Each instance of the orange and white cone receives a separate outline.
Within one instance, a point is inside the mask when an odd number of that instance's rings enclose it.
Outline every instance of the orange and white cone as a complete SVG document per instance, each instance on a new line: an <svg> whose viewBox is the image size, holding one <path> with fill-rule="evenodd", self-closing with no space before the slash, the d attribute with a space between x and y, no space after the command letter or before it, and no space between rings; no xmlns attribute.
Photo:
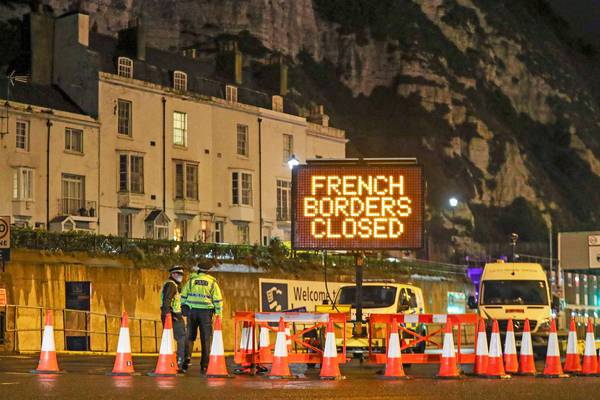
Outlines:
<svg viewBox="0 0 600 400"><path fill-rule="evenodd" d="M480 319L478 326L477 338L475 351L476 353L474 371L476 375L487 375L488 355L488 346L484 319Z"/></svg>
<svg viewBox="0 0 600 400"><path fill-rule="evenodd" d="M460 378L460 373L457 364L453 338L453 329L451 321L447 320L445 328L443 342L443 346L439 372L437 376L439 378L453 379L454 378Z"/></svg>
<svg viewBox="0 0 600 400"><path fill-rule="evenodd" d="M486 376L492 378L510 378L510 376L505 373L503 360L501 343L498 324L497 320L493 320L489 351L488 358L488 365L487 369Z"/></svg>
<svg viewBox="0 0 600 400"><path fill-rule="evenodd" d="M128 316L125 310L122 314L121 326L119 336L115 361L111 375L121 376L125 376L134 374L134 369L131 351L130 335L128 325Z"/></svg>
<svg viewBox="0 0 600 400"><path fill-rule="evenodd" d="M250 326L251 322L243 321L242 325L242 329L240 343L240 349L242 360L240 364L241 368L237 368L233 373L240 374L252 374L252 363L248 359L250 354L251 354L250 350L252 346L251 342L252 340L253 329L251 334Z"/></svg>
<svg viewBox="0 0 600 400"><path fill-rule="evenodd" d="M507 328L505 340L504 351L504 369L507 374L513 374L518 373L519 367L514 330L513 322L512 319L508 319Z"/></svg>
<svg viewBox="0 0 600 400"><path fill-rule="evenodd" d="M272 353L270 349L270 333L268 328L264 326L260 328L259 341L259 359L261 363L271 363L273 358Z"/></svg>
<svg viewBox="0 0 600 400"><path fill-rule="evenodd" d="M57 360L52 315L51 310L47 310L46 313L40 356L38 366L36 370L31 371L31 373L40 374L53 374L60 372Z"/></svg>
<svg viewBox="0 0 600 400"><path fill-rule="evenodd" d="M577 373L581 372L582 368L578 351L577 347L578 341L576 330L575 320L572 317L570 324L568 335L567 347L565 363L564 367L564 371L570 373Z"/></svg>
<svg viewBox="0 0 600 400"><path fill-rule="evenodd" d="M283 317L279 321L279 328L277 333L272 366L269 377L276 378L292 378L289 368L287 342L285 330L285 323Z"/></svg>
<svg viewBox="0 0 600 400"><path fill-rule="evenodd" d="M221 318L218 314L215 318L213 335L208 367L205 375L210 378L226 378L230 376L227 370L225 357L221 324Z"/></svg>
<svg viewBox="0 0 600 400"><path fill-rule="evenodd" d="M401 349L398 331L398 324L395 318L392 321L391 333L388 340L388 346L386 366L384 377L390 379L406 379L407 377L404 371L401 356Z"/></svg>
<svg viewBox="0 0 600 400"><path fill-rule="evenodd" d="M595 343L594 330L593 325L591 319L588 319L587 327L586 331L585 348L584 352L582 369L581 374L589 376L597 374L598 366L598 361L596 351Z"/></svg>
<svg viewBox="0 0 600 400"><path fill-rule="evenodd" d="M325 341L325 345L322 360L320 374L321 379L331 380L344 379L340 372L337 353L336 340L334 330L333 320L329 319L327 326Z"/></svg>
<svg viewBox="0 0 600 400"><path fill-rule="evenodd" d="M560 378L565 377L569 377L563 371L560 359L560 353L558 339L556 329L556 324L554 318L551 321L551 329L548 338L548 343L545 367L543 373L542 377Z"/></svg>
<svg viewBox="0 0 600 400"><path fill-rule="evenodd" d="M178 368L176 356L174 351L173 338L173 331L171 315L170 313L166 315L161 341L160 351L155 370L149 373L150 376L176 376L177 374Z"/></svg>
<svg viewBox="0 0 600 400"><path fill-rule="evenodd" d="M286 327L285 330L286 337L287 339L286 341L288 353L290 353L292 350L292 346L291 331L289 327Z"/></svg>
<svg viewBox="0 0 600 400"><path fill-rule="evenodd" d="M536 375L537 373L535 365L535 360L534 358L532 341L530 329L530 324L528 319L526 319L524 325L524 329L522 334L520 351L519 366L519 375Z"/></svg>

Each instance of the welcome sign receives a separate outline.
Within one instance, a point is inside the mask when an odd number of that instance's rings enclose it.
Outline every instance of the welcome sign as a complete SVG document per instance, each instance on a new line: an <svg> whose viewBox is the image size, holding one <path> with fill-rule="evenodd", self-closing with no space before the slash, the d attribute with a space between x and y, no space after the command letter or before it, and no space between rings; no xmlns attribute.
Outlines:
<svg viewBox="0 0 600 400"><path fill-rule="evenodd" d="M294 249L368 250L387 249L415 249L423 247L423 180L422 167L415 163L409 164L392 160L362 160L354 163L335 161L321 161L295 167L292 175L293 209L292 245Z"/></svg>

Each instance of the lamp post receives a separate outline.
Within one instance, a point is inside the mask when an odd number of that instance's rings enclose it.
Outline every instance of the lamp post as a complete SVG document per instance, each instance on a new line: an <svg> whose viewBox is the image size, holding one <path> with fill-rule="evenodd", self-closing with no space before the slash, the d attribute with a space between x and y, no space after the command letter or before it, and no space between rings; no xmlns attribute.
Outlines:
<svg viewBox="0 0 600 400"><path fill-rule="evenodd" d="M458 203L458 199L455 197L451 197L448 201L450 206L452 210L452 215L453 219L455 215L455 208L457 207Z"/></svg>
<svg viewBox="0 0 600 400"><path fill-rule="evenodd" d="M289 170L294 170L292 169L300 164L300 163L298 159L292 154L291 158L287 161L288 167L291 169Z"/></svg>

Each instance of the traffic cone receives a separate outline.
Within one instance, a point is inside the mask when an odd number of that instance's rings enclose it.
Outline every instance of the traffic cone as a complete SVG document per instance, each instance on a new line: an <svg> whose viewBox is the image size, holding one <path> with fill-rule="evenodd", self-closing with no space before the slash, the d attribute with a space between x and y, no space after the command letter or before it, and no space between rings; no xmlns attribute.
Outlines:
<svg viewBox="0 0 600 400"><path fill-rule="evenodd" d="M504 351L504 369L507 374L511 374L518 373L519 367L514 330L513 323L512 319L508 319L507 328L505 340Z"/></svg>
<svg viewBox="0 0 600 400"><path fill-rule="evenodd" d="M588 319L586 335L584 355L583 358L583 364L581 374L589 376L590 375L596 375L598 371L598 361L596 352L594 332L592 323L591 319Z"/></svg>
<svg viewBox="0 0 600 400"><path fill-rule="evenodd" d="M173 331L171 315L170 313L166 315L161 341L160 351L155 370L149 373L150 376L176 376L177 374L178 368L176 356L173 347Z"/></svg>
<svg viewBox="0 0 600 400"><path fill-rule="evenodd" d="M271 363L273 358L272 353L270 349L270 344L269 329L263 326L260 328L259 341L259 357L260 363Z"/></svg>
<svg viewBox="0 0 600 400"><path fill-rule="evenodd" d="M128 317L127 312L123 311L117 348L117 352L113 369L110 375L125 376L134 374L134 368L132 359L130 337L128 325Z"/></svg>
<svg viewBox="0 0 600 400"><path fill-rule="evenodd" d="M564 377L568 377L568 375L564 374L561 364L559 346L556 328L555 320L553 318L551 321L551 329L548 338L548 343L546 361L545 366L542 377L560 378Z"/></svg>
<svg viewBox="0 0 600 400"><path fill-rule="evenodd" d="M460 374L457 363L454 346L453 335L453 330L451 321L448 320L445 327L443 343L443 347L440 365L440 369L437 377L442 378L451 379L460 378Z"/></svg>
<svg viewBox="0 0 600 400"><path fill-rule="evenodd" d="M327 326L324 351L323 353L320 374L320 379L333 380L344 379L340 372L337 354L336 340L334 330L333 320L329 319Z"/></svg>
<svg viewBox="0 0 600 400"><path fill-rule="evenodd" d="M38 366L36 370L31 371L31 373L40 374L54 374L60 372L57 360L52 315L51 310L47 310L46 313L40 356Z"/></svg>
<svg viewBox="0 0 600 400"><path fill-rule="evenodd" d="M401 356L401 349L398 331L398 324L395 318L392 321L392 327L388 342L388 348L386 366L384 377L391 379L403 379L407 378L404 371Z"/></svg>
<svg viewBox="0 0 600 400"><path fill-rule="evenodd" d="M488 364L486 374L487 377L494 378L510 378L510 376L505 373L502 354L502 350L500 337L498 324L497 320L493 319L492 329L488 358Z"/></svg>
<svg viewBox="0 0 600 400"><path fill-rule="evenodd" d="M215 318L214 327L209 362L208 367L205 375L210 378L226 378L230 376L227 370L225 357L221 324L221 318L218 314Z"/></svg>
<svg viewBox="0 0 600 400"><path fill-rule="evenodd" d="M272 366L269 377L276 378L292 378L289 367L288 360L288 354L286 340L287 342L285 331L285 323L282 316L279 321L279 331L278 329L276 340Z"/></svg>
<svg viewBox="0 0 600 400"><path fill-rule="evenodd" d="M524 325L524 329L522 334L520 351L519 368L519 375L537 375L535 364L530 328L530 324L528 319L526 319Z"/></svg>
<svg viewBox="0 0 600 400"><path fill-rule="evenodd" d="M240 342L240 349L242 360L240 364L242 367L235 369L234 373L239 374L252 374L252 363L248 359L250 352L252 336L250 329L251 322L247 321L243 321L242 326L242 330Z"/></svg>
<svg viewBox="0 0 600 400"><path fill-rule="evenodd" d="M291 331L289 327L286 327L285 330L286 338L286 342L288 353L289 354L292 350L292 349Z"/></svg>
<svg viewBox="0 0 600 400"><path fill-rule="evenodd" d="M478 326L477 338L476 347L476 354L474 372L477 375L487 375L488 355L488 346L484 319L480 319Z"/></svg>
<svg viewBox="0 0 600 400"><path fill-rule="evenodd" d="M575 321L572 317L570 324L568 335L567 348L564 370L566 372L573 373L577 373L581 372L582 368L578 351L577 346L578 342Z"/></svg>

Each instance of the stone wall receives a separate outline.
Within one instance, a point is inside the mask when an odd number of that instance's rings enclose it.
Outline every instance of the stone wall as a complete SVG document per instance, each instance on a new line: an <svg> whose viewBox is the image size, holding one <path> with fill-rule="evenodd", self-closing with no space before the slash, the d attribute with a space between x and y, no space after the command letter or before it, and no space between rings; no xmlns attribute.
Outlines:
<svg viewBox="0 0 600 400"><path fill-rule="evenodd" d="M8 304L22 306L15 317L14 307L7 310L8 329L14 329L15 319L19 330L16 348L20 351L39 351L41 326L43 319L42 307L55 309L56 346L58 350L64 349L63 320L62 310L66 307L65 292L65 281L90 281L92 289L91 302L91 315L88 321L88 328L92 331L90 349L96 351L115 351L121 311L126 309L131 319L132 351L154 351L154 330L158 333L159 339L162 327L159 321L160 289L167 276L166 267L140 267L128 259L96 258L81 254L48 254L43 252L19 250L13 252L12 260L0 276L0 287L7 288ZM323 277L322 271L311 270L307 271L273 271L262 273L214 273L222 289L225 301L224 314L225 349L233 349L233 319L235 311L248 310L255 311L259 309L258 278L275 278L322 281ZM391 271L375 271L366 268L364 278L395 278L400 282L410 281L423 289L426 312L446 312L447 291L469 292L471 286L461 276L454 279L421 276L403 277ZM353 282L352 270L336 274L329 271L329 281ZM82 315L66 315L70 327L85 328L85 321ZM4 349L11 352L15 347L14 335L9 331ZM108 347L105 338L105 325L112 334L108 336ZM139 337L140 323L144 338L141 344ZM105 319L105 314L113 316ZM141 322L135 318L143 318ZM69 335L77 335L74 331Z"/></svg>

